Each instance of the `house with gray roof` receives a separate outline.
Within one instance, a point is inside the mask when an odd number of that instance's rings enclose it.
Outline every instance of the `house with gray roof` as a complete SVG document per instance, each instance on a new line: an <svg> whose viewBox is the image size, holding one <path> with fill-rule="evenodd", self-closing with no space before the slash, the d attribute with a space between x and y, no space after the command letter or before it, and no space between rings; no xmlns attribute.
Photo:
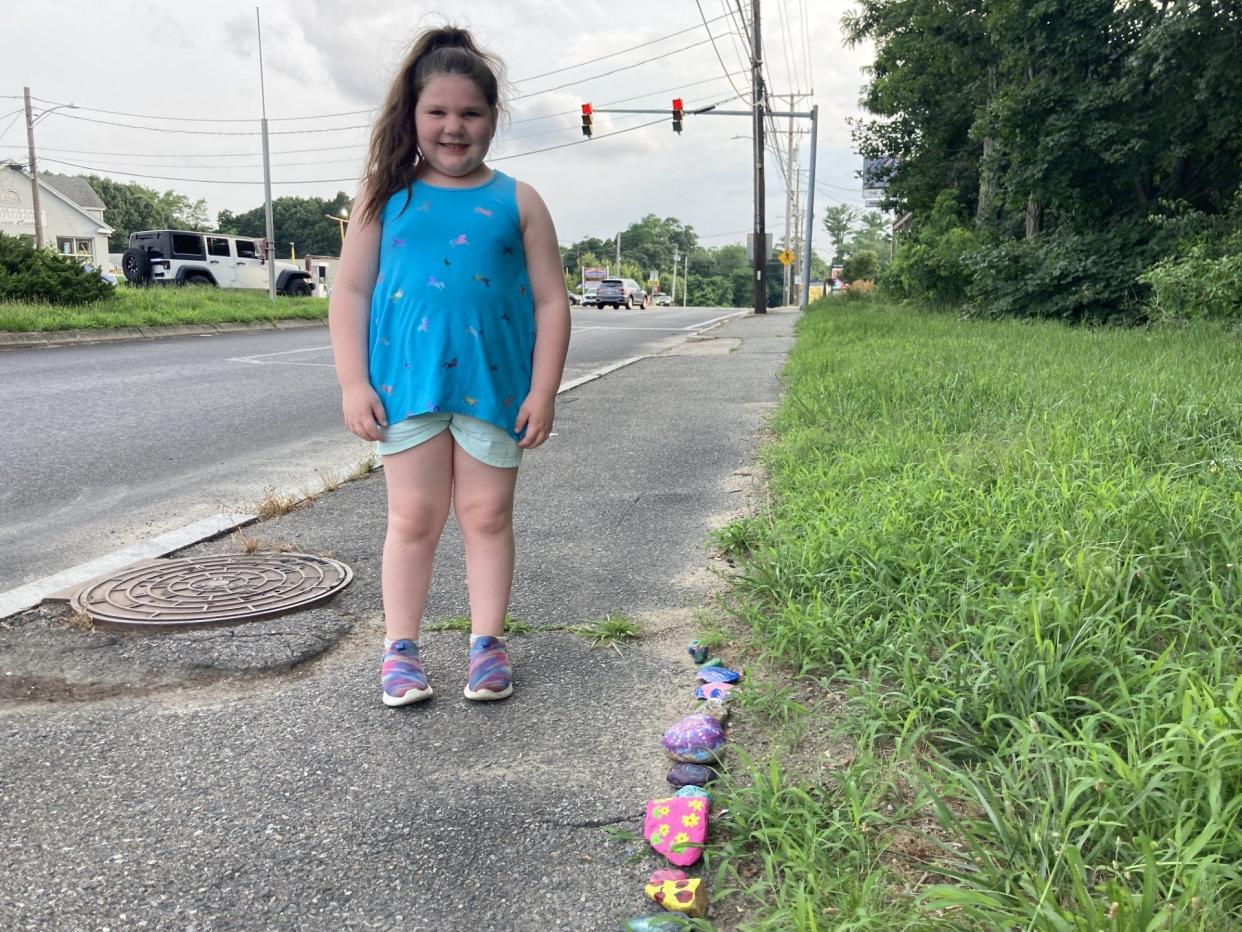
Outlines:
<svg viewBox="0 0 1242 932"><path fill-rule="evenodd" d="M105 204L83 178L40 172L40 198L45 244L64 254L91 261L94 265L105 265L108 258L108 235L114 231L104 220ZM22 164L7 160L0 160L0 233L34 240L35 224L32 196L31 177Z"/></svg>

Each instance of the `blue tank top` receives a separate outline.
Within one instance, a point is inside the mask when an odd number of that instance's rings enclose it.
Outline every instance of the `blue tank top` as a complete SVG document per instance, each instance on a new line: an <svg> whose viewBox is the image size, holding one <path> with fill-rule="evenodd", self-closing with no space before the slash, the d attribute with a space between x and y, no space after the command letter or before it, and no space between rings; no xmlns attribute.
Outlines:
<svg viewBox="0 0 1242 932"><path fill-rule="evenodd" d="M419 182L390 196L381 213L381 242L377 280L371 304L369 343L369 378L384 406L390 424L428 412L462 413L492 423L520 439L513 429L517 411L530 390L535 333L533 300L522 241L515 178L495 170L490 180L479 186L457 190Z"/></svg>

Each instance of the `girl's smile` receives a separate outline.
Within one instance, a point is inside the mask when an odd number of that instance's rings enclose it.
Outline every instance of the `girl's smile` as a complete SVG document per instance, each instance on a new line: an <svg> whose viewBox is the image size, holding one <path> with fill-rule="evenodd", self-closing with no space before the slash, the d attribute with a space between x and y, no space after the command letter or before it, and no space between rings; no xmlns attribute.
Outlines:
<svg viewBox="0 0 1242 932"><path fill-rule="evenodd" d="M477 85L469 78L459 75L438 75L430 80L422 90L415 110L416 132L423 163L419 175L422 180L451 187L472 186L486 179L488 171L483 164L496 126L495 114Z"/></svg>

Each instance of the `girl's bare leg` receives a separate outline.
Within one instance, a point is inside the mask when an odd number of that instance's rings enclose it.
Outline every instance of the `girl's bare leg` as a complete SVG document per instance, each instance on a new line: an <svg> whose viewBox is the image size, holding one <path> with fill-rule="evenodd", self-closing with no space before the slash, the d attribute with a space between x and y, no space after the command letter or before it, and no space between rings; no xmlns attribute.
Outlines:
<svg viewBox="0 0 1242 932"><path fill-rule="evenodd" d="M511 589L514 567L513 507L517 468L499 468L477 461L454 443L453 448L453 500L456 517L464 539L472 634L501 637Z"/></svg>
<svg viewBox="0 0 1242 932"><path fill-rule="evenodd" d="M400 453L384 457L384 471L388 494L388 524L382 563L382 591L387 638L417 640L428 594L436 548L447 518L452 493L455 444L447 428L429 440Z"/></svg>

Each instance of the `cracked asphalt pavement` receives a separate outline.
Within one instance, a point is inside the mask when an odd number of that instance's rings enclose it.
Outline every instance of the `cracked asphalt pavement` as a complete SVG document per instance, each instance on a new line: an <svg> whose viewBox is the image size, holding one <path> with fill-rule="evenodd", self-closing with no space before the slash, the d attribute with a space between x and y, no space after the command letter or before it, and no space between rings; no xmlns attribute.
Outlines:
<svg viewBox="0 0 1242 932"><path fill-rule="evenodd" d="M780 388L777 375L792 340L795 311L733 319L702 337L560 396L555 437L523 463L517 502L518 562L511 613L534 630L510 638L516 694L502 703L472 704L462 698L468 638L457 631L426 632L422 640L436 696L420 705L390 710L379 703L379 563L385 508L382 472L345 485L287 516L243 529L263 545L334 556L354 568L353 584L327 603L274 619L167 633L91 631L62 606L38 608L0 622L0 929L337 929L474 930L615 929L622 918L656 911L643 894L644 879L663 862L640 841L645 800L669 792L659 736L692 706L693 668L683 648L695 632L694 615L715 587L705 543L710 530L747 509L752 461ZM460 539L451 523L440 550L427 617L432 622L468 613ZM622 612L644 624L644 637L619 651L597 648L565 628ZM174 555L239 551L231 534Z"/></svg>

